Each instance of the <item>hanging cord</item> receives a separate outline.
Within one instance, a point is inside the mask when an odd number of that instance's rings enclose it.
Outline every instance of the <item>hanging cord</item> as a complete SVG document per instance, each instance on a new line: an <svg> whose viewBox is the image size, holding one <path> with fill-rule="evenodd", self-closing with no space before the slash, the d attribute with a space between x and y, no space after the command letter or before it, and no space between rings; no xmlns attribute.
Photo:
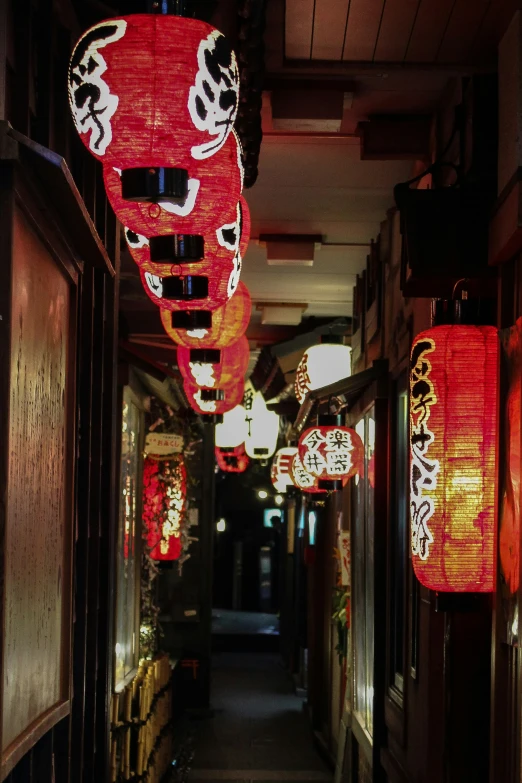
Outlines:
<svg viewBox="0 0 522 783"><path fill-rule="evenodd" d="M453 143L458 132L461 132L462 120L461 122L462 106L460 105L455 108L455 119L450 137L444 149L437 157L435 161L431 164L422 172L408 181L396 185L394 191L406 189L429 174L433 173L442 167L447 167L453 169L456 175L456 181L449 187L455 187L462 184L463 178L463 169L462 164L455 164L451 162L442 160L450 150Z"/></svg>

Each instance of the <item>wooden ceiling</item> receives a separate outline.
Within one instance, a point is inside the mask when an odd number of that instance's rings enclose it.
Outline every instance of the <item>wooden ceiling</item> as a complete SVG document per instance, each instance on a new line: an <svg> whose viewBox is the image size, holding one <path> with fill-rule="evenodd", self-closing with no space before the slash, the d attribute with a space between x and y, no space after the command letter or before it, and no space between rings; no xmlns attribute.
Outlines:
<svg viewBox="0 0 522 783"><path fill-rule="evenodd" d="M474 64L495 61L496 45L519 4L519 0L286 0L285 23L285 57L291 60L303 60L374 63L393 63Z"/></svg>

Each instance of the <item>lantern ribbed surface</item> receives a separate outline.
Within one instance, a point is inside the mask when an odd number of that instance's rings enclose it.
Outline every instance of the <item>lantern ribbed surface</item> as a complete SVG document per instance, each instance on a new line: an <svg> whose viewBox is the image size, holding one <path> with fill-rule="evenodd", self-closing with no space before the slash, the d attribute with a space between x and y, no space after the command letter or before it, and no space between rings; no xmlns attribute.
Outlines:
<svg viewBox="0 0 522 783"><path fill-rule="evenodd" d="M418 335L412 347L410 369L410 500L412 561L418 580L430 589L445 592L492 592L495 584L496 468L498 381L498 335L495 327L485 326L448 325L434 327Z"/></svg>
<svg viewBox="0 0 522 783"><path fill-rule="evenodd" d="M231 451L224 451L220 448L216 446L215 450L216 462L220 470L230 473L241 473L245 471L249 465L250 461L244 450L244 445L242 444L238 447L237 447Z"/></svg>
<svg viewBox="0 0 522 783"><path fill-rule="evenodd" d="M104 184L107 196L116 215L122 224L133 231L146 237L165 235L174 233L204 235L224 224L241 196L243 175L240 159L240 148L236 135L232 132L223 146L210 160L191 161L190 166L177 155L172 153L164 157L154 155L134 164L135 167L158 168L184 167L188 172L188 192L186 198L180 202L163 198L156 203L130 201L122 197L121 172L111 165L103 165Z"/></svg>
<svg viewBox="0 0 522 783"><path fill-rule="evenodd" d="M282 492L286 492L287 487L292 485L292 480L290 476L290 467L294 457L298 450L296 447L283 447L276 452L273 459L271 469L271 478L272 484L277 491Z"/></svg>
<svg viewBox="0 0 522 783"><path fill-rule="evenodd" d="M195 360L191 357L191 349L180 346L177 350L177 362L183 379L189 383L202 387L212 389L225 388L235 384L244 376L247 370L250 356L248 339L242 338L220 350L220 361L214 364Z"/></svg>
<svg viewBox="0 0 522 783"><path fill-rule="evenodd" d="M240 403L243 396L244 388L244 383L242 378L238 378L236 383L223 389L224 393L224 400L202 400L202 388L194 384L184 381L183 388L189 404L193 410L200 414L214 414L219 415L231 410Z"/></svg>
<svg viewBox="0 0 522 783"><path fill-rule="evenodd" d="M214 157L229 137L237 112L239 97L239 74L235 55L224 36L205 22L173 15L140 14L106 20L92 27L82 35L72 54L69 67L69 100L75 125L82 140L91 153L105 164L122 169L150 165L188 165L191 160L202 160ZM178 164L159 162L174 155Z"/></svg>
<svg viewBox="0 0 522 783"><path fill-rule="evenodd" d="M240 253L240 254L243 259L248 248L251 230L251 217L249 207L243 195L240 199L241 219Z"/></svg>
<svg viewBox="0 0 522 783"><path fill-rule="evenodd" d="M234 272L232 265L223 265L219 267L211 262L201 262L191 265L172 265L166 270L162 270L162 274L153 274L140 269L140 277L143 288L150 300L158 307L167 312L184 311L190 309L205 309L211 312L221 307L229 301L230 297L228 293L230 279ZM204 293L204 296L197 296L198 292ZM189 295L184 292L196 292ZM192 268L187 272L187 266Z"/></svg>
<svg viewBox="0 0 522 783"><path fill-rule="evenodd" d="M240 281L237 291L225 305L212 312L212 326L208 328L195 329L191 330L177 329L172 327L172 315L170 311L159 309L163 326L167 334L175 343L191 348L211 348L220 349L238 340L245 332L249 322L251 311L251 300L247 287ZM188 302L186 309L193 309Z"/></svg>
<svg viewBox="0 0 522 783"><path fill-rule="evenodd" d="M306 430L301 434L298 445L300 461L307 472L321 480L337 480L348 478L361 472L364 459L364 447L361 439L355 430L339 425L317 425Z"/></svg>
<svg viewBox="0 0 522 783"><path fill-rule="evenodd" d="M181 553L181 529L186 506L186 470L182 459L157 461L148 457L144 459L143 476L143 521L146 531L147 544L150 550L150 555L153 560L175 560L179 558Z"/></svg>
<svg viewBox="0 0 522 783"><path fill-rule="evenodd" d="M313 390L318 389L350 376L351 372L351 348L342 344L328 343L321 344L312 346L306 350L297 368L294 387L296 397L299 402L303 401L307 392Z"/></svg>

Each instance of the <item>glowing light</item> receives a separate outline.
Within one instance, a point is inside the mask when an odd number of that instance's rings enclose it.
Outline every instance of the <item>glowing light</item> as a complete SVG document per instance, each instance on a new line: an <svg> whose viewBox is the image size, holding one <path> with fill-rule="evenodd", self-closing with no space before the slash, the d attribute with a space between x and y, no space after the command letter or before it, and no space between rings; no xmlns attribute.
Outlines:
<svg viewBox="0 0 522 783"><path fill-rule="evenodd" d="M217 425L215 429L215 443L217 448L235 448L244 443L247 435L247 423L245 420L245 411L242 405L238 405L223 415L223 422Z"/></svg>
<svg viewBox="0 0 522 783"><path fill-rule="evenodd" d="M216 528L218 532L225 532L226 528L226 522L224 518L222 518L218 520L216 524Z"/></svg>
<svg viewBox="0 0 522 783"><path fill-rule="evenodd" d="M335 480L350 477L359 473L363 465L364 449L363 443L355 430L339 425L318 425L304 431L299 440L299 455L301 463L307 472L321 480Z"/></svg>
<svg viewBox="0 0 522 783"><path fill-rule="evenodd" d="M495 328L460 325L443 325L427 330L416 337L412 348L410 370L410 497L412 562L419 581L430 589L446 592L492 592L495 584L496 467L498 377L498 336Z"/></svg>
<svg viewBox="0 0 522 783"><path fill-rule="evenodd" d="M283 496L278 494L274 498L274 502L279 506L283 504L284 500Z"/></svg>
<svg viewBox="0 0 522 783"><path fill-rule="evenodd" d="M263 500L267 498L268 498L268 492L265 490L259 490L257 494L259 499Z"/></svg>
<svg viewBox="0 0 522 783"><path fill-rule="evenodd" d="M245 441L245 452L252 459L268 459L273 455L276 449L279 432L279 416L273 412L268 410L263 397L261 393L255 391L249 380L245 386L245 391L243 399L243 406L245 410L245 417L248 427L248 432Z"/></svg>
<svg viewBox="0 0 522 783"><path fill-rule="evenodd" d="M286 493L287 487L292 485L292 480L290 476L290 466L294 456L298 451L296 447L285 447L278 450L275 455L272 463L271 472L271 480L273 485L277 492L282 493Z"/></svg>
<svg viewBox="0 0 522 783"><path fill-rule="evenodd" d="M305 396L308 391L321 388L351 375L351 347L340 344L323 343L309 347L305 352L297 368L295 382L295 393L299 402L303 401Z"/></svg>

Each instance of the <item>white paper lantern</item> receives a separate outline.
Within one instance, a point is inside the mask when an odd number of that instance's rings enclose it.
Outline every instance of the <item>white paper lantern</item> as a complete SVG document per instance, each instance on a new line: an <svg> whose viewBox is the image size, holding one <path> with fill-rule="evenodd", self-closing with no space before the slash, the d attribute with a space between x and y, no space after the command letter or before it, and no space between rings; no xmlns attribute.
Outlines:
<svg viewBox="0 0 522 783"><path fill-rule="evenodd" d="M267 459L273 456L276 449L279 432L279 416L273 412L268 410L263 397L261 393L255 391L251 383L247 381L243 403L248 432L245 441L245 452L252 459Z"/></svg>
<svg viewBox="0 0 522 783"><path fill-rule="evenodd" d="M216 425L215 432L215 446L221 448L235 448L244 443L248 432L247 423L245 419L245 410L242 405L237 405L234 409L223 414L223 422Z"/></svg>
<svg viewBox="0 0 522 783"><path fill-rule="evenodd" d="M277 492L285 493L289 485L293 487L293 482L290 476L290 468L293 459L298 450L296 447L285 447L278 450L273 459L271 471L271 479L273 485Z"/></svg>
<svg viewBox="0 0 522 783"><path fill-rule="evenodd" d="M295 395L299 402L303 401L308 391L318 389L350 376L351 372L351 347L342 344L322 343L313 346L306 350L297 368L295 382Z"/></svg>

